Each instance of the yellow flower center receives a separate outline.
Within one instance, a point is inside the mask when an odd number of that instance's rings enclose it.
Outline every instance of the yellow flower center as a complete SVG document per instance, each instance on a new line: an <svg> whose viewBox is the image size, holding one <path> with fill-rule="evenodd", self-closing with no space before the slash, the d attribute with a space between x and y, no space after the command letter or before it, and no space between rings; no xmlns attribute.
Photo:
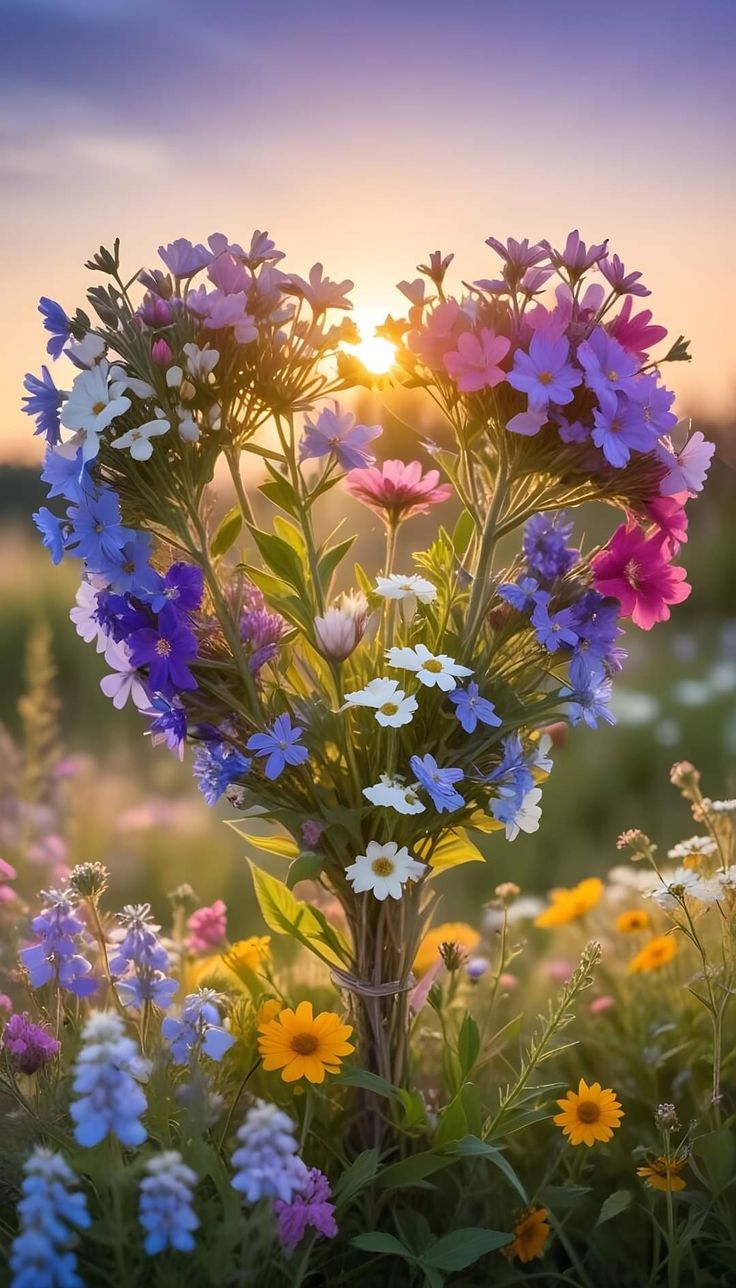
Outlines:
<svg viewBox="0 0 736 1288"><path fill-rule="evenodd" d="M432 673L440 673L442 670L442 663L435 659L431 659L424 663L424 669Z"/></svg>
<svg viewBox="0 0 736 1288"><path fill-rule="evenodd" d="M166 638L160 638L156 641L155 650L159 656L165 657L171 655L171 644Z"/></svg>
<svg viewBox="0 0 736 1288"><path fill-rule="evenodd" d="M97 401L93 406L92 410L94 414L99 414L106 408L106 403Z"/></svg>
<svg viewBox="0 0 736 1288"><path fill-rule="evenodd" d="M394 872L394 864L389 858L381 857L373 861L371 865L372 872L379 877L386 877L390 875Z"/></svg>
<svg viewBox="0 0 736 1288"><path fill-rule="evenodd" d="M547 385L552 382L552 373L548 371L543 371L539 373L538 379L541 384Z"/></svg>
<svg viewBox="0 0 736 1288"><path fill-rule="evenodd" d="M291 1046L293 1051L300 1055L305 1056L313 1054L318 1049L319 1043L318 1037L312 1033L300 1033L293 1036L291 1040Z"/></svg>
<svg viewBox="0 0 736 1288"><path fill-rule="evenodd" d="M587 1100L583 1100L578 1103L576 1112L578 1117L581 1122L589 1124L597 1122L600 1117L600 1108L598 1104L593 1101Z"/></svg>
<svg viewBox="0 0 736 1288"><path fill-rule="evenodd" d="M390 716L396 714L399 709L398 705L390 701L386 701L379 709L381 713Z"/></svg>
<svg viewBox="0 0 736 1288"><path fill-rule="evenodd" d="M608 377L609 381L613 383L617 382L618 378L618 373L614 370L608 371Z"/></svg>
<svg viewBox="0 0 736 1288"><path fill-rule="evenodd" d="M624 572L625 577L629 584L634 590L638 589L640 584L639 565L635 559L630 559L626 565Z"/></svg>

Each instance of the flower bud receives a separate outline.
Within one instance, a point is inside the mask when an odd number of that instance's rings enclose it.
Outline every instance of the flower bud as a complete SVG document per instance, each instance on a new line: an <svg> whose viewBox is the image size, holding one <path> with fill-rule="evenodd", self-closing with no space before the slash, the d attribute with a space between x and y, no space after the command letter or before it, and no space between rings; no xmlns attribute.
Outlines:
<svg viewBox="0 0 736 1288"><path fill-rule="evenodd" d="M697 792L697 786L701 777L700 773L688 760L675 763L670 772L670 780L673 785L678 788L686 799L695 800Z"/></svg>
<svg viewBox="0 0 736 1288"><path fill-rule="evenodd" d="M521 892L520 887L515 883L510 881L499 884L495 889L495 895L503 904L508 904L518 897Z"/></svg>
<svg viewBox="0 0 736 1288"><path fill-rule="evenodd" d="M173 353L171 347L166 339L159 338L151 344L151 358L154 364L164 367L170 366L173 357Z"/></svg>
<svg viewBox="0 0 736 1288"><path fill-rule="evenodd" d="M75 866L72 870L69 877L69 887L74 894L83 899L90 898L99 898L107 888L109 879L109 871L101 862L87 862Z"/></svg>
<svg viewBox="0 0 736 1288"><path fill-rule="evenodd" d="M327 609L324 615L314 618L314 630L318 649L324 657L336 661L344 661L355 649L362 638L366 627L368 611L367 599L360 593L343 596L340 604Z"/></svg>

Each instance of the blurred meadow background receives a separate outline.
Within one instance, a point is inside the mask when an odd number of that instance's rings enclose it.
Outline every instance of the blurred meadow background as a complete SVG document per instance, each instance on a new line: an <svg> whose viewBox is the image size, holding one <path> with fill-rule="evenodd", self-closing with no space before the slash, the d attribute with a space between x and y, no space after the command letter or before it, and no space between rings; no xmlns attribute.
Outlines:
<svg viewBox="0 0 736 1288"><path fill-rule="evenodd" d="M136 713L117 714L98 688L106 664L78 639L68 615L76 589L73 562L52 569L29 517L45 497L37 478L42 449L19 411L23 373L38 368L43 336L36 300L47 293L73 311L91 280L81 265L98 246L120 235L126 266L153 264L158 243L178 234L200 240L216 229L240 239L265 226L287 254L286 267L302 272L323 253L330 277L355 279L356 320L364 333L404 305L394 286L436 247L456 253L460 275L470 280L490 269L487 235L561 239L572 226L593 241L606 237L630 267L644 267L657 321L692 338L693 361L668 371L681 412L719 446L703 502L692 507L685 560L695 592L670 623L629 641L631 657L613 695L617 726L594 734L579 727L557 749L540 832L509 844L489 839L489 865L469 865L446 899L443 917L470 919L500 880L515 879L529 894L605 870L614 861L616 835L634 825L670 843L687 831L687 816L667 785L667 769L678 757L693 760L719 795L734 795L736 755L736 578L735 563L736 370L732 318L736 263L730 251L736 208L734 46L736 6L711 0L699 5L622 0L614 10L576 0L460 0L451 9L430 0L344 6L333 0L258 3L119 0L3 0L0 151L5 329L0 354L0 721L0 812L11 788L17 747L53 715L52 689L59 697L57 770L68 826L58 858L106 860L119 899L147 897L162 915L167 890L188 881L205 903L223 897L230 907L231 937L259 932L240 840L222 824L228 805L210 810L198 796L187 765L151 748ZM421 438L443 437L427 400L389 388L351 398L360 417L385 424L379 456L422 456ZM379 526L350 500L334 498L336 522L347 508L362 527L357 559L380 537ZM416 518L407 526L401 568L429 534ZM583 517L589 536L610 531L610 516L592 511ZM217 503L224 512L231 500L223 480Z"/></svg>

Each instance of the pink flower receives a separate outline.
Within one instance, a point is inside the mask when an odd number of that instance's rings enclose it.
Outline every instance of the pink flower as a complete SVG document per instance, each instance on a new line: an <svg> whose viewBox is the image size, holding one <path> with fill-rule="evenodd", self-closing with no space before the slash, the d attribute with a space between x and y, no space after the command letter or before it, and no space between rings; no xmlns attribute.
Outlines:
<svg viewBox="0 0 736 1288"><path fill-rule="evenodd" d="M688 498L688 493L682 493L672 496L665 496L657 497L647 504L647 515L665 538L669 555L674 556L682 544L687 541L688 522L685 510L685 503Z"/></svg>
<svg viewBox="0 0 736 1288"><path fill-rule="evenodd" d="M324 657L337 661L343 661L352 654L362 638L365 631L368 615L368 602L363 594L354 594L342 596L341 602L327 609L323 615L314 618L314 628L317 647Z"/></svg>
<svg viewBox="0 0 736 1288"><path fill-rule="evenodd" d="M445 354L455 348L460 334L470 326L470 320L461 310L456 300L450 299L438 304L422 321L421 308L410 311L410 319L416 322L416 328L410 332L407 341L409 349L418 355L431 370L444 371L443 363Z"/></svg>
<svg viewBox="0 0 736 1288"><path fill-rule="evenodd" d="M622 616L631 616L634 623L644 630L650 630L657 622L669 620L670 615L669 605L681 602L688 597L691 587L685 580L686 569L670 565L671 552L666 537L660 532L649 537L639 526L622 524L613 535L608 545L592 561L595 589L605 596L610 596L620 601Z"/></svg>
<svg viewBox="0 0 736 1288"><path fill-rule="evenodd" d="M0 858L0 905L14 902L17 896L14 890L6 883L14 880L17 875L16 870L8 863L4 860Z"/></svg>
<svg viewBox="0 0 736 1288"><path fill-rule="evenodd" d="M452 494L452 485L439 483L440 476L438 470L430 470L423 474L420 462L414 461L406 463L399 460L387 460L381 466L349 471L345 480L345 488L351 495L377 513L391 526L416 515L427 513L431 506L446 501Z"/></svg>
<svg viewBox="0 0 736 1288"><path fill-rule="evenodd" d="M600 1014L615 1006L615 1000L613 996L609 995L602 995L592 1000L589 1006L590 1012L595 1015Z"/></svg>
<svg viewBox="0 0 736 1288"><path fill-rule="evenodd" d="M203 907L194 912L189 919L187 925L189 932L187 943L189 950L194 953L205 953L223 946L227 936L227 911L225 903L221 900L217 900L212 905Z"/></svg>
<svg viewBox="0 0 736 1288"><path fill-rule="evenodd" d="M155 340L151 346L151 358L154 364L159 366L166 367L170 365L173 359L173 353L168 341L162 337Z"/></svg>
<svg viewBox="0 0 736 1288"><path fill-rule="evenodd" d="M672 496L682 492L694 494L701 491L715 450L715 445L705 439L701 432L697 431L692 434L679 454L673 454L663 445L661 453L664 461L669 467L669 471L661 483L660 490L663 496Z"/></svg>
<svg viewBox="0 0 736 1288"><path fill-rule="evenodd" d="M491 328L483 328L479 337L471 333L462 333L457 342L457 350L444 354L444 365L462 393L476 392L484 388L491 388L504 380L506 374L498 364L508 353L510 346L509 337L499 335Z"/></svg>
<svg viewBox="0 0 736 1288"><path fill-rule="evenodd" d="M667 329L658 325L650 326L652 315L651 310L644 310L632 317L633 296L625 296L620 312L614 320L609 329L612 336L628 351L643 359L648 356L648 350L667 336Z"/></svg>

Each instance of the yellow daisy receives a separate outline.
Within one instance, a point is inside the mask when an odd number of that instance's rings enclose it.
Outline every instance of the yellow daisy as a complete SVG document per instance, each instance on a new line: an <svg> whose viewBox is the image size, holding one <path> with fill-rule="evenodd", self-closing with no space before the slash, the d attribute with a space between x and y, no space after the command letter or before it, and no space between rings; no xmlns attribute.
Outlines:
<svg viewBox="0 0 736 1288"><path fill-rule="evenodd" d="M593 1083L589 1087L581 1077L578 1092L568 1091L566 1097L557 1101L562 1112L554 1117L553 1122L562 1128L563 1134L569 1137L569 1143L574 1146L581 1144L591 1146L597 1141L605 1142L611 1139L614 1130L619 1127L623 1111L612 1089L601 1089L600 1083Z"/></svg>
<svg viewBox="0 0 736 1288"><path fill-rule="evenodd" d="M502 1249L503 1255L510 1260L517 1258L524 1264L543 1256L550 1233L550 1227L548 1223L548 1211L543 1207L530 1207L521 1213L514 1227L514 1240Z"/></svg>
<svg viewBox="0 0 736 1288"><path fill-rule="evenodd" d="M644 1183L649 1187L661 1191L680 1191L686 1188L686 1182L680 1177L679 1173L684 1167L687 1161L685 1157L669 1160L664 1156L658 1156L649 1165L637 1168L637 1175L644 1178Z"/></svg>
<svg viewBox="0 0 736 1288"><path fill-rule="evenodd" d="M444 943L453 943L471 953L480 942L480 933L466 923L443 923L429 931L422 940L413 963L413 970L416 975L424 975L438 958L440 945Z"/></svg>
<svg viewBox="0 0 736 1288"><path fill-rule="evenodd" d="M587 878L572 888L558 888L550 891L551 904L535 920L534 925L543 928L552 928L581 918L600 901L604 887L603 882L598 878Z"/></svg>
<svg viewBox="0 0 736 1288"><path fill-rule="evenodd" d="M305 1077L310 1083L323 1083L326 1072L339 1073L342 1058L355 1049L347 1040L352 1032L352 1027L342 1024L339 1015L326 1011L314 1016L311 1002L303 1001L293 1010L289 1008L281 1010L277 1017L259 1025L258 1047L265 1071L281 1070L282 1081L293 1082Z"/></svg>
<svg viewBox="0 0 736 1288"><path fill-rule="evenodd" d="M627 970L631 973L648 973L660 968L672 961L678 950L677 942L671 934L652 937L629 962Z"/></svg>
<svg viewBox="0 0 736 1288"><path fill-rule="evenodd" d="M624 934L628 934L637 933L649 929L651 923L649 915L644 909L631 909L623 912L616 917L615 923L615 927L618 932Z"/></svg>

